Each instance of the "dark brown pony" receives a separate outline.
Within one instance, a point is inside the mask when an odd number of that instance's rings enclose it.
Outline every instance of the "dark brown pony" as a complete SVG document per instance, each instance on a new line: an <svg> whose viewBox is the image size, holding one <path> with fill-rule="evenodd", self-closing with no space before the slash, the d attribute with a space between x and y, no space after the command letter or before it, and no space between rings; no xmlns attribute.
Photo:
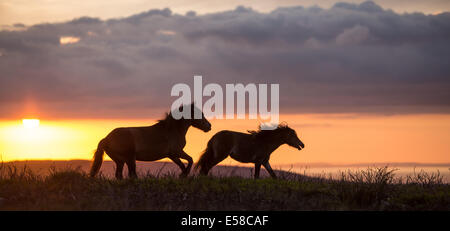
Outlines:
<svg viewBox="0 0 450 231"><path fill-rule="evenodd" d="M136 160L143 161L154 161L168 157L180 167L182 171L182 176L188 176L193 163L192 158L182 150L184 149L186 142L185 136L190 126L195 127L205 132L211 131L211 125L206 119L202 112L202 119L186 119L182 118L177 120L172 117L172 113L168 113L165 118L152 126L144 127L132 127L116 128L103 139L99 142L97 150L94 155L94 159L89 176L95 176L98 172L101 166L104 152L116 163L116 170L115 174L116 178L121 179L123 167L126 162L130 177L137 177L136 172ZM194 118L194 110L200 110L191 103L191 118ZM181 162L180 158L188 161L187 167Z"/></svg>
<svg viewBox="0 0 450 231"><path fill-rule="evenodd" d="M271 153L283 144L287 144L300 150L305 147L304 145L297 136L296 132L286 125L279 125L275 130L261 130L261 127L256 131L249 131L249 134L225 130L217 133L210 139L204 152L197 163L195 168L200 168L200 174L207 175L210 169L229 156L240 162L247 163L255 163L255 168L254 177L259 179L260 168L262 164L274 179L276 176L269 163Z"/></svg>

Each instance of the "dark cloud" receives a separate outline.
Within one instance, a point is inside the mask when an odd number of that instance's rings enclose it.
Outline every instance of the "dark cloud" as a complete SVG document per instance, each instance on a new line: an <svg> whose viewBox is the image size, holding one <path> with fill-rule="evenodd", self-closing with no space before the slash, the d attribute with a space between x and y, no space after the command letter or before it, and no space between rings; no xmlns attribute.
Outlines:
<svg viewBox="0 0 450 231"><path fill-rule="evenodd" d="M194 75L203 75L204 83L280 83L281 112L353 112L398 113L448 112L450 107L450 44L450 12L437 15L411 14L400 14L384 9L370 1L360 4L339 3L330 9L294 7L280 8L269 13L260 13L249 8L239 7L232 11L201 15L191 12L185 15L174 14L169 9L149 11L130 17L103 21L95 18L83 17L65 23L43 24L26 27L18 25L22 30L0 30L0 116L5 117L15 115L30 98L34 100L44 115L62 117L144 117L160 114L171 105L170 91L173 84L182 82L192 84ZM69 42L61 43L63 37Z"/></svg>

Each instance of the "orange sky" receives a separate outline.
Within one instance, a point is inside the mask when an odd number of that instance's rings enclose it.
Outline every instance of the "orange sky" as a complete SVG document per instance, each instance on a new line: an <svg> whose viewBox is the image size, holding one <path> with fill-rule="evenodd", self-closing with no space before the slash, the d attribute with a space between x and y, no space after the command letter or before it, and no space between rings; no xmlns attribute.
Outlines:
<svg viewBox="0 0 450 231"><path fill-rule="evenodd" d="M448 141L450 137L450 115L439 115L435 114L383 116L351 114L300 114L296 115L282 115L280 120L285 121L298 132L300 139L307 145L301 152L285 145L276 150L271 159L271 164L318 163L316 162L335 163L415 162L428 163L450 163L450 145ZM155 120L61 120L49 121L42 119L39 127L35 129L27 129L23 127L21 119L15 120L0 120L0 153L3 161L34 159L91 159L98 141L114 128L124 126L142 126L154 124ZM190 129L187 135L187 145L184 150L196 160L211 136L217 132L224 129L242 131L256 128L257 122L253 120L211 120L213 127L208 134L194 128ZM236 164L233 160L227 159L223 164Z"/></svg>

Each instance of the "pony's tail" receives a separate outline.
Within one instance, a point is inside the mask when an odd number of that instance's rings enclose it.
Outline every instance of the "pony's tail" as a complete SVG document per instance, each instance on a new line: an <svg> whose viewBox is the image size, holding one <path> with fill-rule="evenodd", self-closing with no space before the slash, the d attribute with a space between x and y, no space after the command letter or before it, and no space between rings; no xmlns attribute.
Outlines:
<svg viewBox="0 0 450 231"><path fill-rule="evenodd" d="M209 166L214 154L212 149L208 143L208 145L206 149L205 149L197 163L196 163L194 168L200 170L200 173L206 175L208 172L210 167Z"/></svg>
<svg viewBox="0 0 450 231"><path fill-rule="evenodd" d="M90 172L90 176L93 177L98 173L102 164L104 151L105 139L103 139L99 142L98 147L94 155L94 159L92 164Z"/></svg>

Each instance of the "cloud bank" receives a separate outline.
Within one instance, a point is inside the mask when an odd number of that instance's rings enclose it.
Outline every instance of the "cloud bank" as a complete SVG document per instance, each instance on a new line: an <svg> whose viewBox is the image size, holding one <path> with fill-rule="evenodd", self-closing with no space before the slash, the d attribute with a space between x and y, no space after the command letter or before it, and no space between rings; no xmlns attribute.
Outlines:
<svg viewBox="0 0 450 231"><path fill-rule="evenodd" d="M24 25L16 25L21 29L0 31L0 117L23 116L31 106L42 115L52 117L90 118L95 117L147 117L157 115L168 109L174 98L170 98L170 88L177 83L192 84L194 75L202 75L205 83L280 83L280 105L282 113L340 112L402 113L448 112L450 107L450 12L436 15L412 14L400 14L383 9L371 1L359 4L337 3L330 9L294 7L279 8L269 13L261 13L242 6L230 11L201 15L192 12L182 15L172 13L169 9L152 10L125 18L107 20L85 17L62 23L33 25L24 29Z"/></svg>

